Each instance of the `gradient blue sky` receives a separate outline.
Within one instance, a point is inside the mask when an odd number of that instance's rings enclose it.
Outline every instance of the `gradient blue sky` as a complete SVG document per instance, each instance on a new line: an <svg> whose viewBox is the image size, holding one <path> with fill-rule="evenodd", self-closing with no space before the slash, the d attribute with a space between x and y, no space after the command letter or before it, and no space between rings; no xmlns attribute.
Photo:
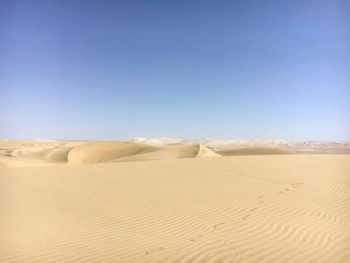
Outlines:
<svg viewBox="0 0 350 263"><path fill-rule="evenodd" d="M0 0L0 138L10 138L14 139L39 137L57 139L125 139L139 136L146 137L217 138L229 139L280 138L295 140L350 140L350 5L348 0L290 1L190 1L155 1L151 0L137 1L70 1Z"/></svg>

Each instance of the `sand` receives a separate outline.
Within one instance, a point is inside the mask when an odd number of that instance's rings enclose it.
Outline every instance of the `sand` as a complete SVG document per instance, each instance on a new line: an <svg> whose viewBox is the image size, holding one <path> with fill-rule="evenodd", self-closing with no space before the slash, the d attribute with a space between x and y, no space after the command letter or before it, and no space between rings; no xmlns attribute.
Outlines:
<svg viewBox="0 0 350 263"><path fill-rule="evenodd" d="M217 152L219 154L223 156L233 156L252 155L277 155L294 154L295 152L282 149L275 148L261 147L253 147L251 148L242 148L226 150L221 150Z"/></svg>
<svg viewBox="0 0 350 263"><path fill-rule="evenodd" d="M0 262L340 262L350 262L350 155L304 155L300 154L270 155L221 156L201 144L178 144L160 147L128 142L28 142L0 142Z"/></svg>

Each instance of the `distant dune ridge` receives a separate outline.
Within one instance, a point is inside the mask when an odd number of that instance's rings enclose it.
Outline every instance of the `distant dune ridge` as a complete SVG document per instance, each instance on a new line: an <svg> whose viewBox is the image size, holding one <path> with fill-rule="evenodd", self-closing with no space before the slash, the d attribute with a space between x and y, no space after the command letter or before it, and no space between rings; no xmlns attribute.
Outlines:
<svg viewBox="0 0 350 263"><path fill-rule="evenodd" d="M108 162L116 162L157 160L205 157L235 156L242 155L276 155L308 153L317 154L325 154L329 153L336 154L346 154L350 153L350 143L346 142L319 142L315 141L307 142L291 142L279 139L263 140L255 140L251 141L243 140L184 140L173 138L154 138L150 139L142 138L137 138L129 141L97 141L93 142L85 141L55 141L51 140L9 141L0 141L0 164L3 166L21 166L48 165L57 163L80 164L86 164Z"/></svg>
<svg viewBox="0 0 350 263"><path fill-rule="evenodd" d="M96 143L86 144L78 146L71 150L68 155L68 163L78 164L81 163L97 163L111 161L135 161L152 160L175 159L185 158L206 157L216 157L220 156L206 147L200 144L174 144L163 147L150 146L146 144L131 142L98 142Z"/></svg>
<svg viewBox="0 0 350 263"><path fill-rule="evenodd" d="M130 156L144 153L152 151L156 149L155 147L144 144L131 142L96 142L94 143L89 143L78 146L69 151L67 159L68 163L76 164L85 163L96 163L112 161Z"/></svg>
<svg viewBox="0 0 350 263"><path fill-rule="evenodd" d="M292 154L287 150L261 143L237 148L228 148L223 144L213 143L166 140L166 143L154 140L149 145L147 141L107 142L11 141L0 141L0 263L25 262L45 263L50 262L121 262L125 263L146 262L190 263L195 262L255 262L276 263L293 262L348 263L350 258L350 190L350 154Z"/></svg>
<svg viewBox="0 0 350 263"><path fill-rule="evenodd" d="M44 165L58 163L67 163L67 157L70 150L79 145L83 143L79 142L70 142L50 141L48 140L44 141L40 141L34 140L32 141L4 141L0 142L0 163L7 166L29 166Z"/></svg>
<svg viewBox="0 0 350 263"><path fill-rule="evenodd" d="M121 161L142 161L153 160L176 159L190 158L211 157L218 157L222 155L216 153L205 146L201 144L184 143L166 144L157 145L153 144L148 144L132 141L111 141L89 142L41 142L34 141L32 142L24 141L26 142L2 142L2 155L0 151L0 164L11 166L21 166L46 165L58 163L79 164L86 164Z"/></svg>

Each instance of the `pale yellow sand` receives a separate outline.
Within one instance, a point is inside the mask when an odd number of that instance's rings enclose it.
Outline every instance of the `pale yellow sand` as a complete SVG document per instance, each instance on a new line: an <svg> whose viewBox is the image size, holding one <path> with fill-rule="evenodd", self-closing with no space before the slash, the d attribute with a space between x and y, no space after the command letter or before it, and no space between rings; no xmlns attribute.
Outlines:
<svg viewBox="0 0 350 263"><path fill-rule="evenodd" d="M175 145L156 149L145 147L134 156L140 156L131 162L118 162L119 157L126 158L131 151L125 144L117 157L91 158L100 161L109 161L96 164L72 164L65 161L69 152L80 143L26 145L10 143L1 143L0 177L0 262L340 262L350 262L350 155L287 155L218 157L205 147L189 145ZM204 152L204 157L196 158L200 151ZM179 158L187 153L191 158ZM117 154L107 146L109 153ZM166 158L161 158L162 150Z"/></svg>
<svg viewBox="0 0 350 263"><path fill-rule="evenodd" d="M226 150L222 150L218 151L219 154L223 156L233 156L252 155L278 155L293 154L294 152L286 150L275 148L267 148L257 147L254 147L250 148L242 148Z"/></svg>

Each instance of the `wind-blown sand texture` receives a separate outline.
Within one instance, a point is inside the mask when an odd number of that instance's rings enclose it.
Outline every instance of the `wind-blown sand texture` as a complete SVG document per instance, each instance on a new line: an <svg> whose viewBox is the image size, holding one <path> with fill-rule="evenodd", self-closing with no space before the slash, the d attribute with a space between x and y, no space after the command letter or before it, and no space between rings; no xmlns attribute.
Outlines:
<svg viewBox="0 0 350 263"><path fill-rule="evenodd" d="M350 262L350 155L304 155L220 156L201 144L176 144L162 147L128 142L97 142L89 144L82 142L0 142L0 262L208 262L330 262L341 263Z"/></svg>

